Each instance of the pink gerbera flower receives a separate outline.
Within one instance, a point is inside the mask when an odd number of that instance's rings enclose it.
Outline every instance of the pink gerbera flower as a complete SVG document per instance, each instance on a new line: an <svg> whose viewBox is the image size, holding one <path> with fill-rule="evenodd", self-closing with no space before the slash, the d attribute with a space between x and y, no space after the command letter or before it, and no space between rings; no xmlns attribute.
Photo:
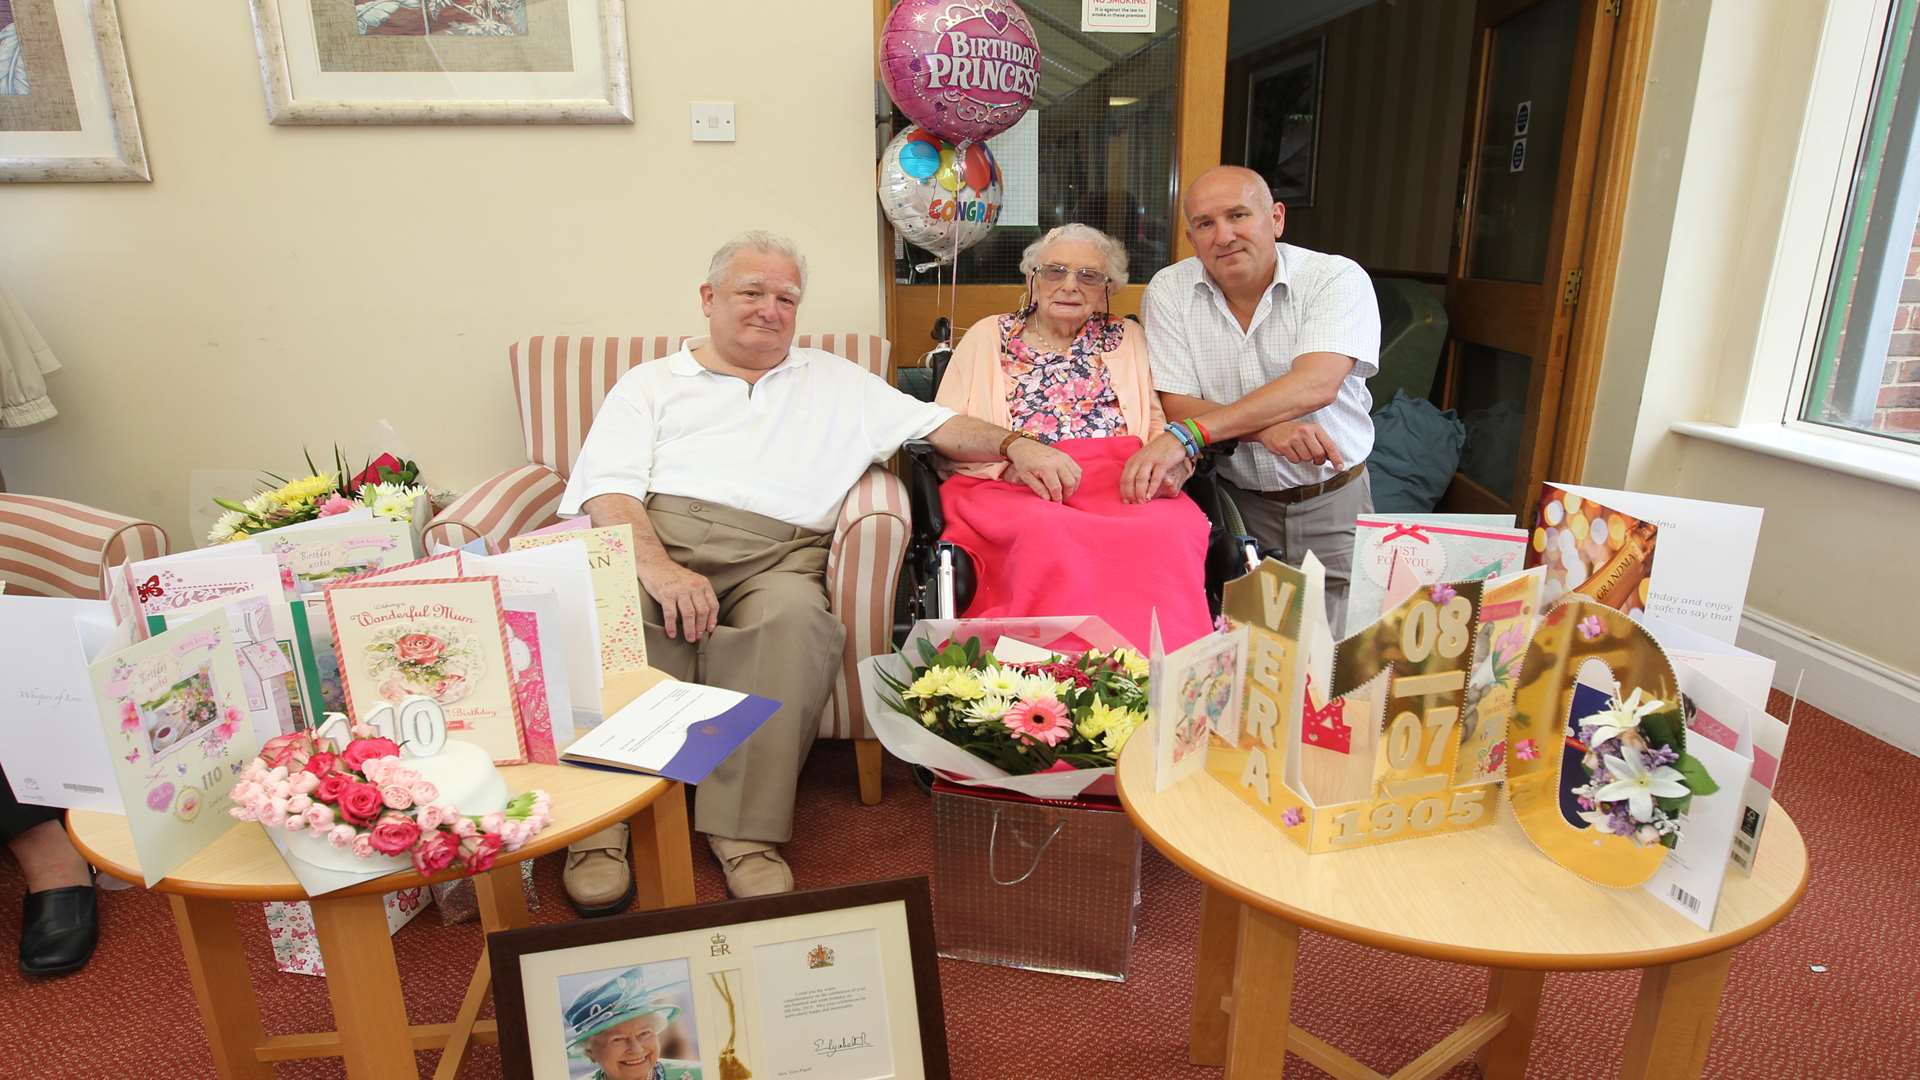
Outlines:
<svg viewBox="0 0 1920 1080"><path fill-rule="evenodd" d="M1068 737L1071 732L1066 706L1051 697L1022 700L1002 717L1002 723L1018 738L1054 746Z"/></svg>

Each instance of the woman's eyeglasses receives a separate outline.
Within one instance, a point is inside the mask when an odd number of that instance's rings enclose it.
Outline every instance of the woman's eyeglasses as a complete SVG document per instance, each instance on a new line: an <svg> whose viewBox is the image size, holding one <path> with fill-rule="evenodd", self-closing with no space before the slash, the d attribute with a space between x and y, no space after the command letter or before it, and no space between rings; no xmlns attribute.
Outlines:
<svg viewBox="0 0 1920 1080"><path fill-rule="evenodd" d="M1083 268L1075 270L1060 264L1046 264L1038 268L1037 275L1040 279L1051 284L1062 282L1071 273L1082 286L1095 289L1105 287L1111 279L1107 274L1092 268Z"/></svg>

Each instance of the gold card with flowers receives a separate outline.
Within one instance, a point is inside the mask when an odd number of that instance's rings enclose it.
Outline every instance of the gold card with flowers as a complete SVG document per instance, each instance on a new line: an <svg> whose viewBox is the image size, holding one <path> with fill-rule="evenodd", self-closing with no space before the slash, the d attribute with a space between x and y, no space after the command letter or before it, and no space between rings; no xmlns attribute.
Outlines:
<svg viewBox="0 0 1920 1080"><path fill-rule="evenodd" d="M413 695L429 698L444 708L448 731L485 749L497 765L524 764L528 759L524 725L512 679L505 620L497 577L462 577L393 583L377 579L334 585L324 593L348 713L357 717L384 704L398 705Z"/></svg>
<svg viewBox="0 0 1920 1080"><path fill-rule="evenodd" d="M1687 752L1688 713L1673 666L1647 629L1621 612L1583 596L1571 596L1550 609L1530 639L1514 704L1511 734L1539 746L1538 754L1514 756L1507 766L1508 793L1516 819L1529 839L1554 861L1595 884L1616 888L1637 887L1652 878L1680 838L1693 798L1711 796L1720 789L1700 759Z"/></svg>
<svg viewBox="0 0 1920 1080"><path fill-rule="evenodd" d="M1325 569L1310 553L1299 570L1268 559L1258 569L1227 586L1223 608L1230 625L1247 627L1249 638L1242 727L1236 740L1218 740L1207 760L1207 771L1309 852L1328 852L1480 827L1491 821L1498 779L1462 784L1456 780L1462 720L1480 615L1483 582L1440 583L1418 590L1357 635L1335 643L1325 613Z"/></svg>

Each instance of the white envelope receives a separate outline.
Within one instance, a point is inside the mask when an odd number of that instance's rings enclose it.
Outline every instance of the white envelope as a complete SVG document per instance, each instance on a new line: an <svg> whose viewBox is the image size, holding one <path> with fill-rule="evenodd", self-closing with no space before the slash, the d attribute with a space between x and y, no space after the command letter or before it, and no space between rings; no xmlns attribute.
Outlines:
<svg viewBox="0 0 1920 1080"><path fill-rule="evenodd" d="M1669 619L1643 614L1638 620L1653 636L1667 654L1677 662L1684 662L1764 712L1776 674L1776 663L1773 659L1753 653ZM1760 733L1755 731L1756 744L1760 743Z"/></svg>
<svg viewBox="0 0 1920 1080"><path fill-rule="evenodd" d="M584 544L575 542L536 547L496 556L462 554L466 574L499 577L502 594L553 591L559 604L555 624L565 664L565 678L575 728L583 732L600 722L602 677L599 626L592 575L585 556ZM543 647L546 621L542 619Z"/></svg>
<svg viewBox="0 0 1920 1080"><path fill-rule="evenodd" d="M22 803L120 814L124 812L87 668L89 657L81 640L82 620L91 622L98 647L105 651L116 629L107 602L8 595L0 597L0 702L0 761L16 797Z"/></svg>
<svg viewBox="0 0 1920 1080"><path fill-rule="evenodd" d="M1659 526L1646 614L1695 629L1723 641L1732 642L1736 638L1764 513L1759 508L1565 484L1551 485Z"/></svg>

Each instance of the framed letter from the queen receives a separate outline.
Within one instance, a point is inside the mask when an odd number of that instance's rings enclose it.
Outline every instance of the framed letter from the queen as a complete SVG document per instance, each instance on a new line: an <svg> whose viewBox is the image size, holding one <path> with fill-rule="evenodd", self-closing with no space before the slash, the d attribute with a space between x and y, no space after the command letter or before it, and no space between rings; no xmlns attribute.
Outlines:
<svg viewBox="0 0 1920 1080"><path fill-rule="evenodd" d="M774 1080L947 1080L949 1070L926 878L911 878L674 909L618 918L505 931L488 935L505 1076L540 1080L663 1075L672 1080L718 1080L745 1075Z"/></svg>

